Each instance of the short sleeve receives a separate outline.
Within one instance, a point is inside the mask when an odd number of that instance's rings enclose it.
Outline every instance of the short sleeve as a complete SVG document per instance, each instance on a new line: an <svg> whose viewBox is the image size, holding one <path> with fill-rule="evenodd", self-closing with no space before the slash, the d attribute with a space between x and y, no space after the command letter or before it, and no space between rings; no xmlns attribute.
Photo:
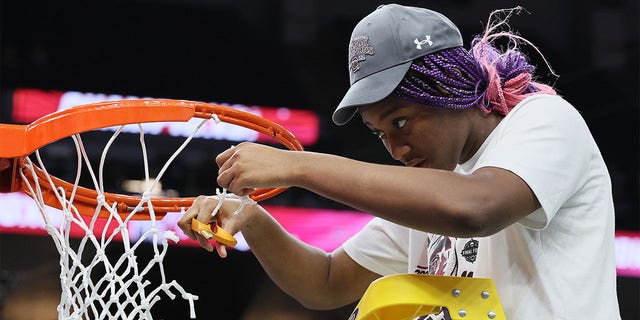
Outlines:
<svg viewBox="0 0 640 320"><path fill-rule="evenodd" d="M401 273L406 273L407 268L409 241L409 229L404 227L379 218L374 218L359 232L344 243L342 247L349 256L357 263L367 269L383 276Z"/></svg>
<svg viewBox="0 0 640 320"><path fill-rule="evenodd" d="M476 168L491 166L502 168L513 172L526 182L536 196L542 207L519 222L526 227L534 229L544 229L560 208L582 185L593 148L594 142L584 121L576 109L563 99L556 96L538 95L524 101L513 110L503 121L505 125L500 128L487 150L478 160Z"/></svg>

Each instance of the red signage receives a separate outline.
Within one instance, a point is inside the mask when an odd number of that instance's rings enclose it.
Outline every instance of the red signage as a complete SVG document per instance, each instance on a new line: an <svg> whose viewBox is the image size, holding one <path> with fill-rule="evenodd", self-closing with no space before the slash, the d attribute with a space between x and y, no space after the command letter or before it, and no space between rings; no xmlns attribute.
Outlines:
<svg viewBox="0 0 640 320"><path fill-rule="evenodd" d="M355 211L331 210L311 208L305 208L274 206L264 206L289 233L305 242L330 252L334 250L350 237L354 235L372 219L370 215ZM34 200L22 193L0 194L0 202L3 206L4 211L12 214L0 214L0 232L28 234L46 235L42 214L35 204ZM617 231L615 242L617 274L621 276L636 277L640 278L640 232L624 231ZM178 228L176 224L181 215L177 213L170 213L161 220L157 222L156 226L161 232L172 231L181 239L176 245L189 246L198 246L198 243L190 239ZM131 221L126 225L131 241L136 241L142 234L150 229L150 222L144 221ZM96 234L102 234L103 228L112 233L117 225L106 225L107 219L98 219L93 229ZM58 210L47 207L47 215L57 229L61 221L62 213ZM77 226L71 230L70 236L76 238L82 237L87 233ZM249 249L241 234L237 234L238 245L235 249L242 250Z"/></svg>

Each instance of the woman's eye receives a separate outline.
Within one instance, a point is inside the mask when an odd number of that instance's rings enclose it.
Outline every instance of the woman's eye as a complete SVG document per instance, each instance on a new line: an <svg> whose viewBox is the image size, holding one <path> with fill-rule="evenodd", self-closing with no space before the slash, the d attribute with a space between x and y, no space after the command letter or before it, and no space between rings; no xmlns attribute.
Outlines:
<svg viewBox="0 0 640 320"><path fill-rule="evenodd" d="M406 125L407 121L407 120L403 118L401 118L393 120L393 124L396 128L400 129L404 127Z"/></svg>

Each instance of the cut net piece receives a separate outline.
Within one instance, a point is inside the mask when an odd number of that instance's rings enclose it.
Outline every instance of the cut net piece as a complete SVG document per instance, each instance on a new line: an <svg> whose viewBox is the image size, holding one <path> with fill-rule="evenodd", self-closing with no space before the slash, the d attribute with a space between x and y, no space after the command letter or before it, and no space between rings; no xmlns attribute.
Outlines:
<svg viewBox="0 0 640 320"><path fill-rule="evenodd" d="M194 302L198 297L188 292L177 282L166 278L163 262L169 246L169 241L178 242L180 238L172 231L160 231L156 224L157 220L151 200L151 192L169 165L184 148L207 120L203 120L167 162L153 181L149 178L149 169L143 130L140 125L140 141L144 162L146 189L137 206L124 218L117 210L117 203L108 204L104 197L103 169L106 155L112 143L122 130L116 130L103 151L97 175L89 160L79 135L72 136L77 152L77 170L74 188L69 195L64 188L56 187L37 150L34 154L38 162L37 167L30 158L25 158L25 163L20 173L28 191L33 197L45 223L45 228L52 238L60 255L60 277L62 292L57 310L59 319L152 319L151 309L164 295L174 300L177 294L189 303L191 319L196 317ZM83 167L90 173L97 195L97 205L93 216L82 215L73 204ZM127 224L144 206L149 214L149 228L135 241L131 240ZM54 194L60 204L62 215L49 209L43 198L37 168L43 171ZM85 235L78 242L70 237L71 228L81 228ZM154 255L146 265L141 265L137 255L143 251ZM123 252L113 258L111 251ZM107 218L103 218L105 209L109 214Z"/></svg>
<svg viewBox="0 0 640 320"><path fill-rule="evenodd" d="M207 197L214 199L218 201L215 207L211 213L211 217L215 217L221 208L226 199L237 199L240 203L237 209L232 214L237 214L241 212L245 206L249 205L253 205L258 203L252 199L248 196L239 196L235 194L231 193L227 193L227 189L216 189L216 195Z"/></svg>

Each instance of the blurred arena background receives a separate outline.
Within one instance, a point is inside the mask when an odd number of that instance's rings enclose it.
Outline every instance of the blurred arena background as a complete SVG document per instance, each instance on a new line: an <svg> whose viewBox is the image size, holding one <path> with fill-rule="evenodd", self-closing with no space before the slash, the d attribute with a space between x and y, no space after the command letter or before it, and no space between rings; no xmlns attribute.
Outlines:
<svg viewBox="0 0 640 320"><path fill-rule="evenodd" d="M305 112L316 126L315 135L304 147L309 150L333 153L370 161L391 163L383 148L357 121L342 127L334 126L329 117L347 88L346 54L351 28L382 1L297 0L247 1L217 0L131 0L89 1L1 0L0 9L0 123L20 123L25 107L36 113L42 99L15 100L27 90L46 99L72 92L88 95L97 94L182 99L224 103L267 109L287 108ZM491 10L522 5L528 12L512 18L511 26L539 47L560 77L552 76L536 54L530 53L542 80L550 83L583 114L607 161L613 182L617 221L624 267L632 271L619 273L619 298L623 319L640 319L640 201L639 197L640 99L640 10L638 0L496 1L455 0L451 1L397 1L403 4L427 7L442 12L458 25L466 42L481 31ZM353 306L333 311L308 311L283 293L268 279L250 252L236 250L225 260L192 246L175 246L164 260L168 273L201 297L195 306L200 318L229 319L346 319ZM16 223L0 228L0 319L56 319L55 307L59 301L58 255L51 240L41 231L18 227ZM165 176L163 187L179 194L199 194L212 192L215 175L187 174L183 172L208 169L215 173L213 158L219 149L208 140L195 141L201 149L175 163L184 171ZM267 202L276 207L307 209L321 214L353 211L299 189L292 189ZM180 319L188 317L187 303L165 299L154 309L159 319ZM62 148L49 155L62 166L76 156ZM20 212L6 202L0 202L0 222ZM114 160L124 175L135 175L125 155ZM157 148L176 143L175 136L158 136L153 142ZM331 233L317 241L328 244ZM205 283L214 278L216 285ZM301 233L302 238L315 236Z"/></svg>

